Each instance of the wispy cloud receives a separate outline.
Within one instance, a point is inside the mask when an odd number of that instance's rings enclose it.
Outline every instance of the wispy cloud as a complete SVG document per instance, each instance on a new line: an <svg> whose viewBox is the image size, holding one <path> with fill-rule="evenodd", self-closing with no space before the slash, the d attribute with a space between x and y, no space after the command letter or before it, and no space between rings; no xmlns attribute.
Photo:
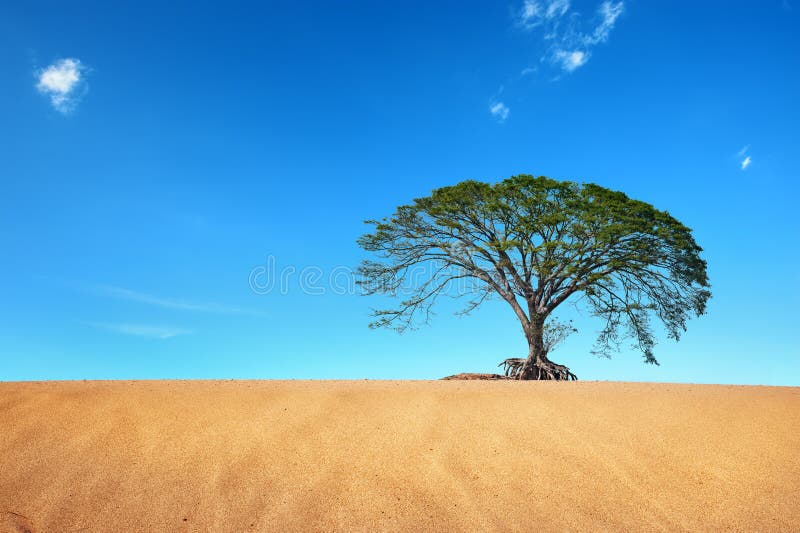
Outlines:
<svg viewBox="0 0 800 533"><path fill-rule="evenodd" d="M543 3L537 0L525 0L519 12L518 19L519 25L527 29L532 29L554 20L558 19L566 14L570 7L570 0L551 0Z"/></svg>
<svg viewBox="0 0 800 533"><path fill-rule="evenodd" d="M583 65L588 60L588 56L584 51L577 50L570 52L559 50L554 53L554 59L561 64L562 68L567 72L571 72Z"/></svg>
<svg viewBox="0 0 800 533"><path fill-rule="evenodd" d="M610 34L624 10L624 2L607 0L601 3L592 19L584 20L580 13L573 11L568 0L525 0L517 15L517 25L528 31L539 31L545 44L546 51L541 60L552 64L569 73L587 63L595 46L608 41Z"/></svg>
<svg viewBox="0 0 800 533"><path fill-rule="evenodd" d="M748 144L741 149L737 154L738 158L743 158L740 162L740 167L743 171L747 169L752 163L752 159L748 152L750 149L750 145Z"/></svg>
<svg viewBox="0 0 800 533"><path fill-rule="evenodd" d="M167 339L183 335L192 334L190 330L166 326L123 323L115 323L93 322L84 321L83 324L92 327L106 330L121 334L135 336L159 339Z"/></svg>
<svg viewBox="0 0 800 533"><path fill-rule="evenodd" d="M88 69L80 60L73 58L67 58L55 62L47 67L36 72L37 83L36 87L39 92L49 98L51 103L56 110L64 114L68 114L75 108L88 87L85 79Z"/></svg>
<svg viewBox="0 0 800 533"><path fill-rule="evenodd" d="M600 6L598 10L600 17L600 22L592 34L583 37L583 43L588 46L592 46L597 44L606 42L615 25L618 18L623 13L624 5L622 1L617 2L605 1Z"/></svg>
<svg viewBox="0 0 800 533"><path fill-rule="evenodd" d="M184 311L224 314L232 314L262 316L260 312L250 309L229 306L217 303L205 302L193 302L180 299L159 296L141 292L125 288L105 285L98 285L93 288L103 294L110 297L166 308Z"/></svg>
<svg viewBox="0 0 800 533"><path fill-rule="evenodd" d="M510 113L510 109L502 102L494 102L489 105L489 110L490 114L500 122L504 122L508 117Z"/></svg>

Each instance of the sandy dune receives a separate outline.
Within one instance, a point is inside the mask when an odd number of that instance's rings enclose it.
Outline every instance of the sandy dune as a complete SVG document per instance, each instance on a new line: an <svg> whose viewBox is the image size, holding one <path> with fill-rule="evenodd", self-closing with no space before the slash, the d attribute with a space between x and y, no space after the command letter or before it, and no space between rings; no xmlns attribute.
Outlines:
<svg viewBox="0 0 800 533"><path fill-rule="evenodd" d="M617 383L423 382L333 382L177 381L173 382L86 382L0 383L0 530L62 531L249 530L540 530L631 529L700 530L800 530L800 388L747 387Z"/></svg>

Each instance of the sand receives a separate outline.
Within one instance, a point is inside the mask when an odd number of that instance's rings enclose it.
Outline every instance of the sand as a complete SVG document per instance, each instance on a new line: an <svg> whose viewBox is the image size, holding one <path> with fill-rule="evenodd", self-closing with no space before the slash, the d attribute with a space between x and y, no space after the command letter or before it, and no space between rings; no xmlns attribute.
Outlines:
<svg viewBox="0 0 800 533"><path fill-rule="evenodd" d="M0 383L0 531L396 530L800 530L800 388L577 382L570 383L483 381L142 381L134 382L74 382Z"/></svg>

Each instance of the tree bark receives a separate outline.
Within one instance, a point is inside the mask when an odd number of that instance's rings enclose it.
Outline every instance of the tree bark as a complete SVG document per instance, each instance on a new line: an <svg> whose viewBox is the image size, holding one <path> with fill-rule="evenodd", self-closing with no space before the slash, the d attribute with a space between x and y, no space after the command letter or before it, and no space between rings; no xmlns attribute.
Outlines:
<svg viewBox="0 0 800 533"><path fill-rule="evenodd" d="M577 380L577 377L565 366L551 361L547 358L547 354L544 347L544 326L545 318L536 316L531 318L530 323L530 327L526 329L525 333L529 346L529 354L527 359L519 373L519 380Z"/></svg>

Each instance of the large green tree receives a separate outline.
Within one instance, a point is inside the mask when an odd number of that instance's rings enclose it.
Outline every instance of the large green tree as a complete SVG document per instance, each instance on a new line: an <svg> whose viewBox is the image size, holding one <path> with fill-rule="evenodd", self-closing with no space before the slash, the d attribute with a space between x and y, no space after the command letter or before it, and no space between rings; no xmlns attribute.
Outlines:
<svg viewBox="0 0 800 533"><path fill-rule="evenodd" d="M589 311L603 320L595 351L607 356L629 337L648 363L658 364L653 352L655 342L652 319L660 321L669 337L678 340L691 315L704 315L710 294L705 262L689 228L664 211L601 186L520 175L492 184L471 180L435 190L432 194L399 207L391 217L367 221L374 229L359 239L360 246L377 256L377 260L364 260L359 268L359 283L366 294L404 295L395 309L377 310L371 327L390 327L402 331L430 318L432 306L440 296L471 295L466 313L494 295L507 303L519 321L530 351L519 375L520 379L576 379L570 369L549 360L544 338L549 318L558 307L571 299L588 307Z"/></svg>

